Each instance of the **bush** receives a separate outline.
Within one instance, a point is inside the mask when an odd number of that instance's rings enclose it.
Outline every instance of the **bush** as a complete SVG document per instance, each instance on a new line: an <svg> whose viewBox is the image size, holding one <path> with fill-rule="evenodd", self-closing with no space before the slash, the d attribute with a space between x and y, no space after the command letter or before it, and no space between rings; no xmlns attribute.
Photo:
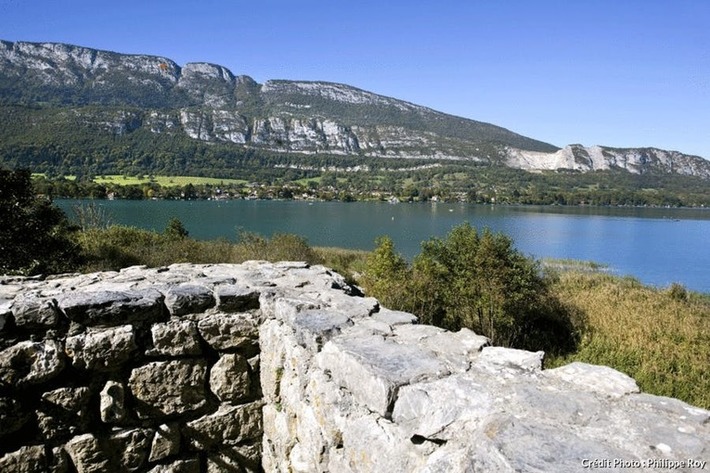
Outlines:
<svg viewBox="0 0 710 473"><path fill-rule="evenodd" d="M543 277L538 262L526 257L514 248L510 237L485 230L480 234L467 223L453 229L445 239L434 238L422 243L422 251L415 259L411 267L395 252L391 239L381 238L366 268L363 284L367 291L389 307L414 313L423 322L454 330L465 327L488 337L494 345L561 352L575 348L577 327L566 307L549 295L547 280Z"/></svg>
<svg viewBox="0 0 710 473"><path fill-rule="evenodd" d="M71 239L72 228L69 224L65 214L44 197L34 195L31 182L31 173L27 170L12 171L0 169L0 274L9 273L27 274L54 273L73 271L81 261L80 250Z"/></svg>

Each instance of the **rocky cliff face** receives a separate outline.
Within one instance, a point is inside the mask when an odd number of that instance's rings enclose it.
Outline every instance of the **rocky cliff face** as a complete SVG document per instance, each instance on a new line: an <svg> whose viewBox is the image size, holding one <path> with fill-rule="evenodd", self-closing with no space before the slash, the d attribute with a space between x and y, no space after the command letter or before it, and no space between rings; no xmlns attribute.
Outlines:
<svg viewBox="0 0 710 473"><path fill-rule="evenodd" d="M629 468L690 471L706 468L710 445L710 413L673 399L641 394L634 380L610 368L576 363L549 371L541 368L544 354L488 346L488 340L466 329L455 333L417 323L413 315L382 308L375 299L356 296L342 277L321 266L309 267L302 263L247 262L241 265L177 265L155 269L134 267L115 272L38 279L2 278L0 286L0 471L100 472L292 472L579 471Z"/></svg>
<svg viewBox="0 0 710 473"><path fill-rule="evenodd" d="M697 176L710 180L710 168L702 158L686 155L676 151L669 151L653 148L642 148L622 149L598 146L585 147L581 145L570 145L554 153L549 153L509 149L506 163L511 167L533 171L563 169L584 172L600 170L621 169L637 174L651 172Z"/></svg>
<svg viewBox="0 0 710 473"><path fill-rule="evenodd" d="M710 177L710 162L697 157L659 150L615 149L597 147L587 148L574 145L563 149L519 135L498 126L452 116L410 103L379 95L342 84L278 80L258 84L247 76L236 76L223 66L205 63L190 63L180 67L168 58L143 55L128 55L63 44L0 41L0 104L69 108L86 117L86 126L94 126L106 133L120 134L144 129L154 134L177 133L208 143L223 143L280 152L398 158L469 160L532 170L565 168L583 171L599 169L622 169L632 172L667 172Z"/></svg>

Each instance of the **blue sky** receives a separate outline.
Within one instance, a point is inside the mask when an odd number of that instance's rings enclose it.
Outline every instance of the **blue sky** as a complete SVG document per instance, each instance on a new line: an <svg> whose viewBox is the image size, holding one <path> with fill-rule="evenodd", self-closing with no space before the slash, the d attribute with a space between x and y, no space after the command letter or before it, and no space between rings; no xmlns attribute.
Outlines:
<svg viewBox="0 0 710 473"><path fill-rule="evenodd" d="M237 74L248 74L260 82L270 79L323 80L347 84L472 119L486 121L559 146L574 143L623 147L652 146L710 157L710 0L573 0L358 1L202 0L198 1L128 0L109 2L77 0L0 0L0 39L63 42L127 53L144 53L168 57L180 64L199 60L224 65Z"/></svg>

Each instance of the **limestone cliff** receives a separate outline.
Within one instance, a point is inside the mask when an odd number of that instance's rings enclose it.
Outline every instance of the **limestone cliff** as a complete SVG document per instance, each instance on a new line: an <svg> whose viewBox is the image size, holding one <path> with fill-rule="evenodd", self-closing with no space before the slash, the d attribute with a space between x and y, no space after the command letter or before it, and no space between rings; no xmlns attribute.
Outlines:
<svg viewBox="0 0 710 473"><path fill-rule="evenodd" d="M692 471L704 469L710 452L710 413L673 399L640 393L634 380L610 368L577 363L551 370L541 369L544 354L488 346L488 340L465 329L455 333L417 323L413 315L382 308L375 299L359 296L340 276L323 267L294 263L247 262L241 265L178 265L153 269L134 267L114 272L35 279L4 277L0 285L0 471L158 472L356 472L573 471L634 469Z"/></svg>
<svg viewBox="0 0 710 473"><path fill-rule="evenodd" d="M531 170L572 169L584 172L599 169L618 169L633 172L675 173L710 178L710 162L698 157L660 150L570 146L561 150L552 145L519 135L499 126L453 116L424 107L342 84L271 79L260 85L246 75L237 76L223 66L196 62L180 66L168 58L145 55L129 55L64 44L0 41L0 106L14 106L13 114L30 114L24 119L36 126L39 119L23 107L42 107L45 111L70 109L70 114L50 114L42 136L50 136L54 130L74 126L70 119L74 115L82 117L81 126L111 134L124 134L145 130L152 134L177 134L207 143L219 143L283 153L318 154L337 156L464 160ZM21 128L11 132L6 138L15 139L27 129Z"/></svg>

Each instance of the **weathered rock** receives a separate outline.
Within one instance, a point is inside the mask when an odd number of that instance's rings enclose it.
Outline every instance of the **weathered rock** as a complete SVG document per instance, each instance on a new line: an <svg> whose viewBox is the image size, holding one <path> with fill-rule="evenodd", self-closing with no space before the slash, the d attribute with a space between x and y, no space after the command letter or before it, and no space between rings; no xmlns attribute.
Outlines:
<svg viewBox="0 0 710 473"><path fill-rule="evenodd" d="M113 326L140 322L147 323L159 321L163 318L163 304L164 296L158 291L152 288L134 290L128 289L121 291L109 290L81 291L66 293L58 298L58 306L66 315L69 319L82 325L97 326Z"/></svg>
<svg viewBox="0 0 710 473"><path fill-rule="evenodd" d="M188 422L184 430L184 435L189 438L193 448L207 450L217 445L236 445L247 440L259 438L263 431L261 410L263 406L263 402L255 402L238 406L221 405L215 413L206 415L193 421Z"/></svg>
<svg viewBox="0 0 710 473"><path fill-rule="evenodd" d="M212 347L217 350L227 350L231 349L255 347L258 341L258 326L253 317L247 314L213 314L200 319L198 323L198 329L203 339Z"/></svg>
<svg viewBox="0 0 710 473"><path fill-rule="evenodd" d="M224 354L220 358L211 368L209 377L210 389L222 402L237 402L249 397L251 390L251 380L249 364L245 358L238 354Z"/></svg>
<svg viewBox="0 0 710 473"><path fill-rule="evenodd" d="M100 400L99 411L102 422L107 423L121 423L126 417L127 413L125 403L125 387L122 382L112 381L108 381L100 393Z"/></svg>
<svg viewBox="0 0 710 473"><path fill-rule="evenodd" d="M159 418L176 414L182 414L200 409L206 405L206 393L207 369L204 360L174 360L170 361L152 362L132 370L129 381L129 386L134 398L139 401L136 411L140 418Z"/></svg>
<svg viewBox="0 0 710 473"><path fill-rule="evenodd" d="M558 368L544 371L546 376L557 378L577 386L581 389L588 390L612 397L620 397L627 394L640 392L638 386L634 379L609 367L575 362Z"/></svg>
<svg viewBox="0 0 710 473"><path fill-rule="evenodd" d="M115 456L115 460L120 471L136 471L146 464L150 450L153 433L150 429L133 429L119 432L110 436L108 441Z"/></svg>
<svg viewBox="0 0 710 473"><path fill-rule="evenodd" d="M65 364L61 344L51 339L43 342L23 341L0 352L0 385L22 387L44 383L58 376L64 368Z"/></svg>
<svg viewBox="0 0 710 473"><path fill-rule="evenodd" d="M116 370L120 365L129 360L137 349L134 328L130 325L101 329L91 329L85 333L69 337L66 341L66 353L72 360L73 366L83 369L102 371Z"/></svg>
<svg viewBox="0 0 710 473"><path fill-rule="evenodd" d="M386 323L391 326L406 324L412 324L416 323L417 319L415 315L405 312L392 310L384 308L380 308L376 313L372 314L373 319Z"/></svg>
<svg viewBox="0 0 710 473"><path fill-rule="evenodd" d="M29 446L23 447L16 451L6 454L0 458L0 470L4 473L32 473L46 471L47 467L47 460L44 446L38 445L36 446Z"/></svg>
<svg viewBox="0 0 710 473"><path fill-rule="evenodd" d="M178 460L166 465L157 465L149 470L148 473L200 473L200 464L199 459L195 458L194 459ZM223 469L222 471L231 471L229 470ZM241 470L233 470L237 472Z"/></svg>
<svg viewBox="0 0 710 473"><path fill-rule="evenodd" d="M417 381L438 378L449 374L449 370L444 363L430 352L413 345L403 345L377 337L355 337L351 338L341 337L327 343L317 358L320 368L331 373L335 381L350 391L357 400L365 405L371 410L383 416L389 415L398 387Z"/></svg>
<svg viewBox="0 0 710 473"><path fill-rule="evenodd" d="M349 316L344 313L330 311L316 310L310 310L299 313L293 319L292 325L295 331L298 343L315 351L319 351L323 344L335 336L341 333L343 329L353 325L353 322Z"/></svg>
<svg viewBox="0 0 710 473"><path fill-rule="evenodd" d="M222 449L207 456L207 473L239 472L248 473L259 473L265 470L261 466L261 451L260 444L244 445L237 446L227 449Z"/></svg>
<svg viewBox="0 0 710 473"><path fill-rule="evenodd" d="M260 293L256 290L241 286L233 285L218 285L215 290L217 298L217 310L224 312L243 312L251 310L259 309L260 305L259 300Z"/></svg>
<svg viewBox="0 0 710 473"><path fill-rule="evenodd" d="M20 294L13 300L11 309L17 327L27 329L46 329L56 327L59 323L61 315L54 300L42 297L35 293Z"/></svg>
<svg viewBox="0 0 710 473"><path fill-rule="evenodd" d="M84 387L76 388L59 388L43 394L41 407L37 414L37 420L39 429L44 439L51 440L67 437L86 432L89 426L90 414L88 409L91 396L91 389Z"/></svg>
<svg viewBox="0 0 710 473"><path fill-rule="evenodd" d="M110 470L111 463L107 454L102 448L97 438L92 434L84 434L73 438L64 446L70 457L72 462L78 473L102 473Z"/></svg>
<svg viewBox="0 0 710 473"><path fill-rule="evenodd" d="M167 355L171 356L192 355L197 355L201 354L202 350L200 346L200 338L195 322L188 320L172 320L168 322L155 324L151 327L151 331L154 349L149 351L148 355Z"/></svg>
<svg viewBox="0 0 710 473"><path fill-rule="evenodd" d="M213 291L205 286L192 284L183 284L170 287L165 293L165 298L164 302L171 315L175 316L179 316L187 314L204 312L208 308L214 307L216 303Z"/></svg>
<svg viewBox="0 0 710 473"><path fill-rule="evenodd" d="M156 462L179 453L180 447L181 437L179 428L177 424L172 423L170 424L163 424L157 427L155 434L152 441L149 459L150 462Z"/></svg>
<svg viewBox="0 0 710 473"><path fill-rule="evenodd" d="M484 347L481 351L478 361L479 366L484 366L495 372L499 372L503 369L508 369L528 371L538 371L542 369L542 363L544 356L544 352L540 351L536 352L499 347Z"/></svg>

